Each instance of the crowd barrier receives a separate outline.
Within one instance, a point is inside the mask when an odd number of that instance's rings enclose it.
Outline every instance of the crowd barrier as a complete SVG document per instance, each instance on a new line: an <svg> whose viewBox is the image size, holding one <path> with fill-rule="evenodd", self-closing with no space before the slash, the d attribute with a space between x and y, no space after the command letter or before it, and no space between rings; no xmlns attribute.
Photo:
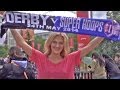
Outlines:
<svg viewBox="0 0 120 90"><path fill-rule="evenodd" d="M75 79L93 79L92 75L93 77L93 72L75 72L74 75L75 75ZM109 75L107 73L107 79L109 79Z"/></svg>

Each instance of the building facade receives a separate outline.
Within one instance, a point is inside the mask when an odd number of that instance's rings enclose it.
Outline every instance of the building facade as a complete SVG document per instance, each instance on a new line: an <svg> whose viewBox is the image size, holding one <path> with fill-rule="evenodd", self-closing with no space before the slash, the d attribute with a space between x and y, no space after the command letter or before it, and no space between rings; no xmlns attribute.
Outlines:
<svg viewBox="0 0 120 90"><path fill-rule="evenodd" d="M0 46L4 46L5 44L4 43L6 39L6 34L1 38L0 36ZM2 16L0 12L0 27L2 24ZM1 32L1 27L0 29L0 34Z"/></svg>
<svg viewBox="0 0 120 90"><path fill-rule="evenodd" d="M8 48L13 47L11 46L16 46L16 43L11 33L10 28L7 32L7 42Z"/></svg>

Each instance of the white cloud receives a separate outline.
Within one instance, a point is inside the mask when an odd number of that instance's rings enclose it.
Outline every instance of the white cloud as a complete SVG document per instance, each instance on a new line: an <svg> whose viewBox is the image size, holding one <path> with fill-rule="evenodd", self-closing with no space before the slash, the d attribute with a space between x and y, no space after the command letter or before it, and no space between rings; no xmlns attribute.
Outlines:
<svg viewBox="0 0 120 90"><path fill-rule="evenodd" d="M106 16L107 11L92 11L93 17L93 18L98 19L107 19L107 14Z"/></svg>
<svg viewBox="0 0 120 90"><path fill-rule="evenodd" d="M70 11L17 11L19 12L30 13L39 14L48 15L57 16L61 16L72 17L76 17L76 14L75 14Z"/></svg>
<svg viewBox="0 0 120 90"><path fill-rule="evenodd" d="M39 14L43 14L49 11L19 11L17 12L29 13Z"/></svg>

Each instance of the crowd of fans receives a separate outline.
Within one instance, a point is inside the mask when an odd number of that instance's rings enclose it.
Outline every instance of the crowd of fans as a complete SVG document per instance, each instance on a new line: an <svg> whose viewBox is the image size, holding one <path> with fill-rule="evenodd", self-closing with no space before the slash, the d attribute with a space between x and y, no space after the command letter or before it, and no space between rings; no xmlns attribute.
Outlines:
<svg viewBox="0 0 120 90"><path fill-rule="evenodd" d="M113 58L106 54L98 54L97 52L93 52L91 57L83 58L81 61L81 65L75 68L75 79L120 79L120 53L116 53L114 57ZM26 55L20 48L16 47L11 47L9 51L8 56L5 58L0 58L0 79L37 79L37 71L35 63L30 61L30 57L29 59ZM86 60L88 61L85 61Z"/></svg>
<svg viewBox="0 0 120 90"><path fill-rule="evenodd" d="M120 79L120 53L116 53L114 57L113 58L106 54L98 54L97 52L93 52L91 57L87 57L86 60L87 58L87 64L84 60L84 59L82 60L81 65L82 66L78 67L75 69L76 73L75 75L76 79ZM79 74L78 72L79 70Z"/></svg>
<svg viewBox="0 0 120 90"><path fill-rule="evenodd" d="M8 56L5 58L0 58L0 79L36 79L36 76L37 72L35 64L29 60L29 59L22 50L18 47L11 47L9 51Z"/></svg>

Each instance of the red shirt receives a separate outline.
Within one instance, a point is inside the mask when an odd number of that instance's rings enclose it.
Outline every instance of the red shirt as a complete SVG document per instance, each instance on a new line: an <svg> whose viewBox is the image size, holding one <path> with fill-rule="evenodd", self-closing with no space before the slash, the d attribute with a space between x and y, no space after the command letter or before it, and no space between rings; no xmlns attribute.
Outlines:
<svg viewBox="0 0 120 90"><path fill-rule="evenodd" d="M74 79L74 70L75 66L80 64L80 59L81 61L80 56L80 51L77 51L69 54L63 59L58 63L56 64L52 62L48 59L46 55L37 50L36 51L33 47L32 49L32 55L30 56L30 60L34 61L36 64L36 66L38 70L38 79Z"/></svg>

